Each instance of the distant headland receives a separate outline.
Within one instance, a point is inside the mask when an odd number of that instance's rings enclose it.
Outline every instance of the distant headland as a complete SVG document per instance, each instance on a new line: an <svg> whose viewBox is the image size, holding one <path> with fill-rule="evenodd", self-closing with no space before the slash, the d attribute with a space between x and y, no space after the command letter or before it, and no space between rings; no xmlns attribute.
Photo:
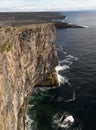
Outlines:
<svg viewBox="0 0 96 130"><path fill-rule="evenodd" d="M60 22L61 19L61 21L67 17L60 14L62 13L58 12L3 12L5 13L0 13L0 26L15 26L28 25L33 24L50 22L54 23L57 29L72 28L84 28L83 26L72 24L64 22Z"/></svg>

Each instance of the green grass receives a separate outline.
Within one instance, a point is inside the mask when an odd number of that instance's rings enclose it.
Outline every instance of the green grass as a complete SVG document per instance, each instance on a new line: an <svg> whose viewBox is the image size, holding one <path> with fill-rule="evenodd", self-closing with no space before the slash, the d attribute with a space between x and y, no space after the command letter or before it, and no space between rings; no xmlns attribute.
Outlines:
<svg viewBox="0 0 96 130"><path fill-rule="evenodd" d="M8 40L4 43L6 44L1 45L0 48L0 52L3 53L4 51L8 51L7 52L11 49L12 45L12 43Z"/></svg>

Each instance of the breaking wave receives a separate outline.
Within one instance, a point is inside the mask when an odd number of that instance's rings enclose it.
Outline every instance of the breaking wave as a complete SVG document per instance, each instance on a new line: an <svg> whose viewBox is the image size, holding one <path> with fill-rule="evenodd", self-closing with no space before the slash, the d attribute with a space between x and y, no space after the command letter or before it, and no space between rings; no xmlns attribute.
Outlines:
<svg viewBox="0 0 96 130"><path fill-rule="evenodd" d="M60 60L58 66L56 66L55 70L56 68L56 70L59 83L59 87L61 84L69 83L67 84L71 85L68 78L60 73L63 72L69 69L70 69L70 65L74 62L72 61L77 61L78 59L78 58L73 56L69 54L65 51L64 50L63 46L60 46L56 49L61 52L64 57L64 59Z"/></svg>
<svg viewBox="0 0 96 130"><path fill-rule="evenodd" d="M36 122L34 122L26 113L25 124L25 130L36 130L37 126Z"/></svg>
<svg viewBox="0 0 96 130"><path fill-rule="evenodd" d="M57 113L53 116L52 121L52 127L56 129L56 130L61 128L62 129L67 129L71 127L74 123L74 121L75 121L73 116L68 112L64 112L63 114L59 113Z"/></svg>
<svg viewBox="0 0 96 130"><path fill-rule="evenodd" d="M76 93L74 91L73 94L72 99L69 99L64 102L71 102L76 100Z"/></svg>
<svg viewBox="0 0 96 130"><path fill-rule="evenodd" d="M56 67L56 71L59 71L69 69L69 66L66 65L60 66L60 64Z"/></svg>
<svg viewBox="0 0 96 130"><path fill-rule="evenodd" d="M56 69L55 67L57 73L57 77L59 82L59 87L61 84L68 83L68 81L67 77L63 76L58 72L63 71L70 68L68 67L70 66L65 65L61 66L60 63L57 67L56 65Z"/></svg>

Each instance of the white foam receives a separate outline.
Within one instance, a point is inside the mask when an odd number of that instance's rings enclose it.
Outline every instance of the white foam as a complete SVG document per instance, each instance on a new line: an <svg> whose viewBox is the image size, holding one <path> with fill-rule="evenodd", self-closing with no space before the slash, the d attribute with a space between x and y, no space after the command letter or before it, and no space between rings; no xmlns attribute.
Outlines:
<svg viewBox="0 0 96 130"><path fill-rule="evenodd" d="M54 115L52 121L53 128L57 129L60 128L68 129L69 128L73 125L75 121L73 116L71 114L67 113L62 114L58 113Z"/></svg>
<svg viewBox="0 0 96 130"><path fill-rule="evenodd" d="M72 123L73 124L74 123L74 119L72 115L70 115L64 119L62 123L58 123L58 126L62 128L69 128ZM69 123L69 121L70 122L70 126Z"/></svg>
<svg viewBox="0 0 96 130"><path fill-rule="evenodd" d="M63 51L61 52L65 55L68 53Z"/></svg>
<svg viewBox="0 0 96 130"><path fill-rule="evenodd" d="M68 24L72 24L73 26L73 23L72 22L68 22Z"/></svg>
<svg viewBox="0 0 96 130"><path fill-rule="evenodd" d="M66 56L67 60L72 60L70 59L77 60L78 60L78 58L71 55L68 55Z"/></svg>
<svg viewBox="0 0 96 130"><path fill-rule="evenodd" d="M65 100L67 101L65 102L70 102L76 100L76 95L74 91L73 94L72 99Z"/></svg>
<svg viewBox="0 0 96 130"><path fill-rule="evenodd" d="M88 28L88 26L80 24L76 24L76 25L84 28ZM69 24L74 25L73 23L69 22Z"/></svg>
<svg viewBox="0 0 96 130"><path fill-rule="evenodd" d="M78 60L78 58L71 55L69 54L68 56L67 51L66 53L63 49L63 46L59 46L58 49L59 50L63 53L65 58L64 59L64 60L59 61L59 65L55 67L57 68L55 68L56 70L59 83L59 87L61 84L68 83L69 83L70 86L70 84L68 80L66 77L61 75L60 72L61 71L63 71L70 68L70 64L71 65L73 60ZM60 64L64 64L65 65L60 65Z"/></svg>
<svg viewBox="0 0 96 130"><path fill-rule="evenodd" d="M60 45L59 50L65 55L68 53L64 51L62 46L61 47Z"/></svg>
<svg viewBox="0 0 96 130"><path fill-rule="evenodd" d="M72 115L69 116L64 120L65 122L70 121L72 124L74 121L74 119Z"/></svg>
<svg viewBox="0 0 96 130"><path fill-rule="evenodd" d="M65 65L62 66L58 65L59 66L55 66L57 67L55 68L57 72L63 70L69 69L69 66Z"/></svg>
<svg viewBox="0 0 96 130"><path fill-rule="evenodd" d="M59 50L65 55L67 55L67 52L66 52L61 49Z"/></svg>
<svg viewBox="0 0 96 130"><path fill-rule="evenodd" d="M78 58L71 55L69 54L68 56L67 52L64 51L62 46L61 46L57 49L60 50L60 53L61 51L63 55L64 53L64 58L65 56L64 60L59 61L59 63L66 63L70 65L71 65L73 60L77 61L78 59Z"/></svg>
<svg viewBox="0 0 96 130"><path fill-rule="evenodd" d="M75 57L71 55L67 55L69 56L68 57L73 58Z"/></svg>
<svg viewBox="0 0 96 130"><path fill-rule="evenodd" d="M68 79L65 77L61 75L60 75L59 71L65 70L70 68L69 67L69 66L66 65L62 66L58 65L58 67L57 65L55 69L57 73L57 77L59 82L59 86L62 84L68 83Z"/></svg>
<svg viewBox="0 0 96 130"><path fill-rule="evenodd" d="M67 59L59 61L59 64L64 64L64 63L70 66L73 62Z"/></svg>
<svg viewBox="0 0 96 130"><path fill-rule="evenodd" d="M88 26L82 25L77 25L85 28L88 28Z"/></svg>
<svg viewBox="0 0 96 130"><path fill-rule="evenodd" d="M29 103L28 107L29 109L35 106L36 105L30 105Z"/></svg>
<svg viewBox="0 0 96 130"><path fill-rule="evenodd" d="M34 121L26 114L25 125L25 130L32 130L33 128Z"/></svg>
<svg viewBox="0 0 96 130"><path fill-rule="evenodd" d="M33 120L26 114L25 123L25 130L36 130L37 126L37 122L36 122Z"/></svg>
<svg viewBox="0 0 96 130"><path fill-rule="evenodd" d="M59 82L59 86L62 84L68 83L68 79L64 77L59 74L57 74L57 77Z"/></svg>

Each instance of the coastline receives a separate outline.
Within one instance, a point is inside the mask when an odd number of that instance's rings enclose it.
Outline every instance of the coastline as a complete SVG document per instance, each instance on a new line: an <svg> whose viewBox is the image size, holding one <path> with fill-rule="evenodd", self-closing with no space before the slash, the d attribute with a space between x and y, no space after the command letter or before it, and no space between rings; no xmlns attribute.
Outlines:
<svg viewBox="0 0 96 130"><path fill-rule="evenodd" d="M62 15L61 12L21 12L23 13L19 12L3 12L5 13L0 13L0 27L5 26L18 26L25 25L45 23L50 23L50 22L55 24L55 26L57 29L72 28L85 28L85 27L81 25L77 25L73 23L73 24L65 22L61 22L60 20L61 20L65 21L66 17L67 16Z"/></svg>

